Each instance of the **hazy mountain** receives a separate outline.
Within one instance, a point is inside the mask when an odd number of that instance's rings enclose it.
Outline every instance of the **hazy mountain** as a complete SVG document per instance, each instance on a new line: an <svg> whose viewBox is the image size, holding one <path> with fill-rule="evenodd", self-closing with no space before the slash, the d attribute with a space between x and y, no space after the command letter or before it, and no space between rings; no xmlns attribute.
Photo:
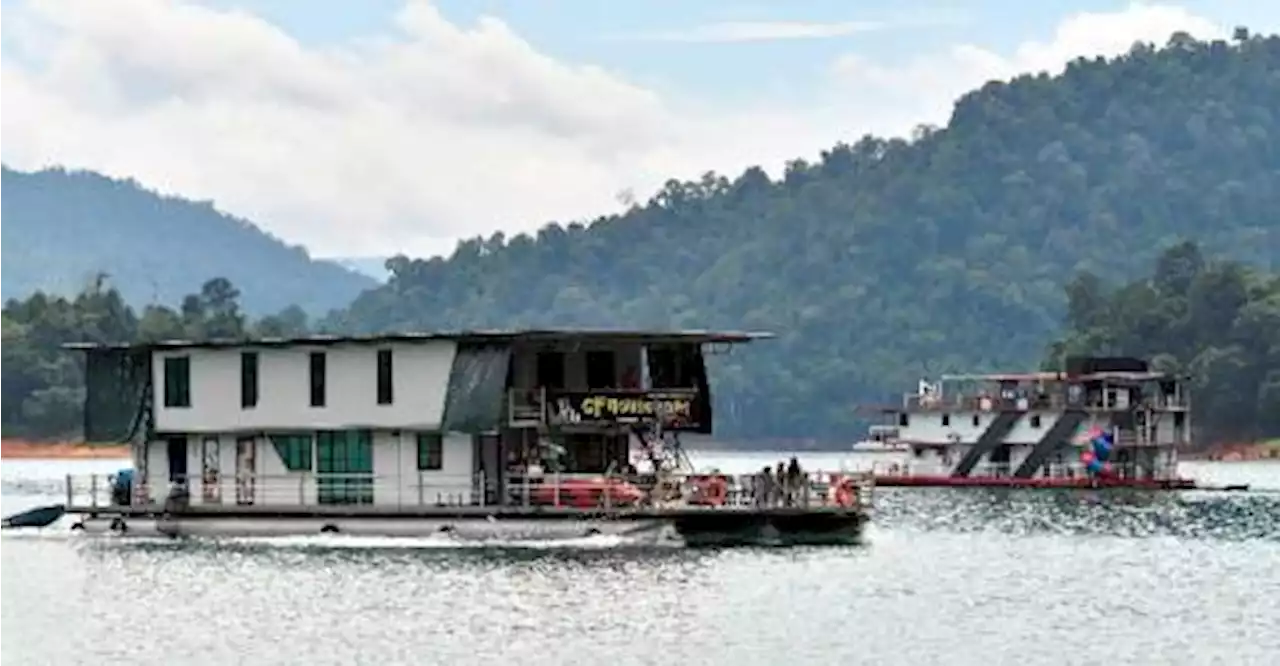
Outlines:
<svg viewBox="0 0 1280 666"><path fill-rule="evenodd" d="M252 313L274 312L295 304L315 314L343 305L377 281L333 262L311 259L303 248L289 245L248 222L217 211L212 204L159 195L134 182L111 179L95 173L51 169L30 174L5 168L2 175L3 258L0 264L4 298L23 297L39 289L60 294L76 294L103 272L129 302L175 304L186 294L197 291L211 277L226 277L242 290L244 307Z"/></svg>

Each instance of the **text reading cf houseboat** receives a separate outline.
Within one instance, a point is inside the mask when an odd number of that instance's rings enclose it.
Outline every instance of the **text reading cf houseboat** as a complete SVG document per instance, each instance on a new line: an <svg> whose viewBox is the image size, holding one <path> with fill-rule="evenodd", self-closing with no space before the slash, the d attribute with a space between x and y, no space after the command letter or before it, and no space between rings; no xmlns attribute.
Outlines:
<svg viewBox="0 0 1280 666"><path fill-rule="evenodd" d="M1015 374L948 375L935 382L922 379L917 392L904 395L901 405L883 408L890 421L874 428L873 435L906 447L910 453L897 462L876 465L876 483L888 486L1118 487L1157 489L1187 489L1196 484L1177 475L1177 448L1188 445L1191 435L1189 396L1182 378L1151 370L1145 361L1131 358L1085 357L1067 359L1065 371Z"/></svg>
<svg viewBox="0 0 1280 666"><path fill-rule="evenodd" d="M866 478L814 476L794 480L693 473L678 445L681 432L711 433L713 416L704 354L768 335L700 332L524 331L161 343L123 346L75 345L87 354L86 438L92 441L128 441L133 445L133 469L113 479L70 479L68 507L84 530L175 535L227 535L337 533L416 536L445 532L461 537L570 538L600 533L635 534L674 530L687 540L748 541L764 538L828 541L856 537L868 515ZM643 452L646 474L637 473L628 453Z"/></svg>

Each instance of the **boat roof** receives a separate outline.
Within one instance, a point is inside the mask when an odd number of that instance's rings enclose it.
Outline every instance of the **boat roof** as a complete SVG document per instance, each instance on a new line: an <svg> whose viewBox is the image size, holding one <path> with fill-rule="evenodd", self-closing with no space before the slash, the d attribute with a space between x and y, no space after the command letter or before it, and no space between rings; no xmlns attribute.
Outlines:
<svg viewBox="0 0 1280 666"><path fill-rule="evenodd" d="M372 345L392 343L405 343L442 340L465 342L490 342L499 343L577 341L632 341L646 343L711 343L736 344L775 337L771 332L756 332L693 330L662 331L654 330L598 329L547 329L513 330L491 329L450 332L412 332L363 335L312 335L291 337L221 338L198 340L173 339L140 343L111 343L75 342L63 344L63 348L88 351L105 349L164 350L211 348L315 346L329 346L343 344Z"/></svg>

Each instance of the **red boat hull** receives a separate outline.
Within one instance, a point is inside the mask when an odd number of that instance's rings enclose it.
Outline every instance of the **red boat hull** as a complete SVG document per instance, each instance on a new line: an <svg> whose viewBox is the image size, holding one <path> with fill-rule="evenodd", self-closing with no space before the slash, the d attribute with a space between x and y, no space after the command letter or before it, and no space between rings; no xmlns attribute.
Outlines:
<svg viewBox="0 0 1280 666"><path fill-rule="evenodd" d="M1082 477L1068 478L1024 478L983 476L955 477L947 475L876 475L874 485L882 487L964 487L997 488L1060 489L1122 488L1145 490L1190 490L1198 487L1193 479L1106 479Z"/></svg>

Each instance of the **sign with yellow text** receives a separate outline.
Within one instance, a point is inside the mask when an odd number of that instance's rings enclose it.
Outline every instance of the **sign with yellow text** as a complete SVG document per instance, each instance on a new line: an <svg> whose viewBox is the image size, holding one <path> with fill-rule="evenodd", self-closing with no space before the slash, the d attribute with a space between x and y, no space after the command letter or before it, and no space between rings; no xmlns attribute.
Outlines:
<svg viewBox="0 0 1280 666"><path fill-rule="evenodd" d="M552 407L558 421L562 423L597 423L618 422L622 423L652 421L660 419L667 423L673 422L685 426L691 425L695 393L662 391L640 392L610 391L556 393Z"/></svg>

